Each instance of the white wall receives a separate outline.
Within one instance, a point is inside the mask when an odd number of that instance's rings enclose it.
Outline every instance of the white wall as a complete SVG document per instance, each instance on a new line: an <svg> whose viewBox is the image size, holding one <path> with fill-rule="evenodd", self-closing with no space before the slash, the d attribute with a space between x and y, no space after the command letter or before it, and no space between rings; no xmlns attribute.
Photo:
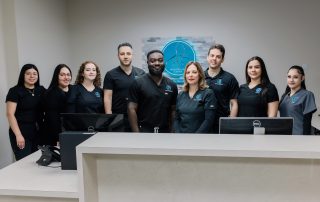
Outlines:
<svg viewBox="0 0 320 202"><path fill-rule="evenodd" d="M25 63L33 63L39 68L40 74L40 80L41 84L47 87L51 80L54 67L60 63L70 64L69 47L69 32L67 22L67 13L65 4L65 0L0 0L0 53L0 69L3 74L0 74L2 104L0 108L0 113L4 115L0 117L0 130L1 134L0 139L1 144L0 149L0 168L12 162L12 153L8 137L8 125L5 114L5 98L9 88L16 85L20 69Z"/></svg>
<svg viewBox="0 0 320 202"><path fill-rule="evenodd" d="M292 64L307 64L307 84L310 89L316 91L320 74L317 68L320 50L320 41L318 37L320 33L320 27L316 25L320 15L318 11L320 5L319 1L277 0L264 1L260 0L228 0L224 1L212 0L195 1L191 0L173 0L151 1L137 0L133 1L127 0L118 1L114 0L105 1L101 0L68 0L68 7L70 30L71 55L73 66L79 65L85 59L93 59L103 68L103 73L118 64L116 53L116 48L119 43L126 41L132 42L136 55L134 63L138 66L142 64L141 54L142 38L153 36L169 37L182 36L212 36L216 42L224 44L226 48L226 56L224 66L227 70L233 72L241 83L245 81L244 68L246 61L254 55L259 55L265 60L271 80L277 85L280 95L286 87L286 71Z"/></svg>
<svg viewBox="0 0 320 202"><path fill-rule="evenodd" d="M18 45L19 65L21 67L27 63L34 63L39 68L40 76L40 83L46 87L48 86L51 80L54 68L54 67L60 63L70 64L69 47L69 40L67 18L67 13L65 4L65 0L15 0L16 18L17 40Z"/></svg>
<svg viewBox="0 0 320 202"><path fill-rule="evenodd" d="M12 153L9 141L8 131L9 127L6 117L6 109L5 100L8 89L8 86L12 85L17 82L14 82L9 78L16 77L18 72L17 61L17 51L15 39L16 33L15 29L14 6L14 2L9 0L0 0L0 73L0 98L1 96L0 114L2 114L0 117L0 144L1 142L0 151L0 168L5 166L12 162Z"/></svg>

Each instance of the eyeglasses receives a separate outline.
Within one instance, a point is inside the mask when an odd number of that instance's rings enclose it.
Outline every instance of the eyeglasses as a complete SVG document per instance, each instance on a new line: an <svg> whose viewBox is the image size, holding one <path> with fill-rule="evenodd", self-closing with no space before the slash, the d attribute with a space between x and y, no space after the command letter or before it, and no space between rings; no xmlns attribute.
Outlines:
<svg viewBox="0 0 320 202"><path fill-rule="evenodd" d="M67 73L69 74L61 73L63 74L59 74L59 76L64 77L71 77L71 74Z"/></svg>

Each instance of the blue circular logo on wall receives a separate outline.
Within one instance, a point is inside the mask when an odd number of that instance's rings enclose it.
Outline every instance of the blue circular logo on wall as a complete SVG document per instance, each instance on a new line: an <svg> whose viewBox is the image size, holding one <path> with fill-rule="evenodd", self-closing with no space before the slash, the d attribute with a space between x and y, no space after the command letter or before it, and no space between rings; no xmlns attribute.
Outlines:
<svg viewBox="0 0 320 202"><path fill-rule="evenodd" d="M192 46L187 42L183 40L173 40L166 44L163 50L166 68L165 66L165 72L175 83L179 84L183 84L184 81L183 76L185 65L190 61L196 61L196 54Z"/></svg>

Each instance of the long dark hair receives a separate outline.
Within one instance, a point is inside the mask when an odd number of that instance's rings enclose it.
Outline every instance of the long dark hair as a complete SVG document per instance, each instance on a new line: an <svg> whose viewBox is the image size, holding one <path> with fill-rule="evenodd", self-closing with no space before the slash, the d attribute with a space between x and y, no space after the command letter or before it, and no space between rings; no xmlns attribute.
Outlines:
<svg viewBox="0 0 320 202"><path fill-rule="evenodd" d="M247 71L249 63L252 61L256 60L260 63L261 69L262 70L261 73L261 83L262 87L266 87L267 85L267 84L271 83L267 73L266 67L264 62L263 59L258 56L255 56L251 58L247 61L245 71L247 85L248 84L252 81L251 80L250 76L249 76Z"/></svg>
<svg viewBox="0 0 320 202"><path fill-rule="evenodd" d="M33 69L37 71L38 77L38 78L35 84L33 85L37 86L35 87L40 86L40 77L38 69L34 64L26 64L21 68L18 80L17 86L24 87L25 80L24 76L25 78L25 72L30 69Z"/></svg>
<svg viewBox="0 0 320 202"><path fill-rule="evenodd" d="M70 73L70 74L72 78L72 73L70 68L65 64L60 64L55 67L55 68L51 82L49 86L49 90L51 88L57 87L59 84L59 75L62 68L64 67L68 69Z"/></svg>
<svg viewBox="0 0 320 202"><path fill-rule="evenodd" d="M305 76L304 70L301 66L295 65L293 65L293 66L289 68L288 72L293 69L297 70L299 74L302 74L300 75ZM287 84L287 86L284 93L281 98L280 103L282 102L284 98L291 90L289 86ZM306 89L305 78L301 83L301 87L302 89Z"/></svg>

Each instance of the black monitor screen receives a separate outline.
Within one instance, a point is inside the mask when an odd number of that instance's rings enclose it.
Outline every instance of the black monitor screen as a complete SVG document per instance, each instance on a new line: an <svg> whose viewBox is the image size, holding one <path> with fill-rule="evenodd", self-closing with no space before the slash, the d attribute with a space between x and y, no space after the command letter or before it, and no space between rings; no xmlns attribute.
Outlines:
<svg viewBox="0 0 320 202"><path fill-rule="evenodd" d="M63 131L85 131L92 132L96 131L101 132L118 131L122 131L123 127L123 114L105 114L85 113L62 113L61 115Z"/></svg>
<svg viewBox="0 0 320 202"><path fill-rule="evenodd" d="M276 117L272 118L264 117L220 117L220 125L219 132L221 134L262 134L285 135L291 135L293 126L293 118L289 117Z"/></svg>

